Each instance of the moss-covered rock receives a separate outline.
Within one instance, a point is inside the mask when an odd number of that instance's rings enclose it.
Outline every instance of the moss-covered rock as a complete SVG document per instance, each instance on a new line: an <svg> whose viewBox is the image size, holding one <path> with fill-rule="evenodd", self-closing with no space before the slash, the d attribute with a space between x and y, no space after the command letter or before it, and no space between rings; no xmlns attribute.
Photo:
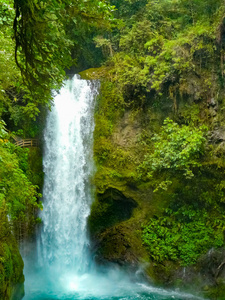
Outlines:
<svg viewBox="0 0 225 300"><path fill-rule="evenodd" d="M7 219L3 210L0 210L0 226L1 230L0 237L0 299L9 300L21 300L24 295L24 284L23 265L23 261L19 251L17 243L11 232L8 224Z"/></svg>

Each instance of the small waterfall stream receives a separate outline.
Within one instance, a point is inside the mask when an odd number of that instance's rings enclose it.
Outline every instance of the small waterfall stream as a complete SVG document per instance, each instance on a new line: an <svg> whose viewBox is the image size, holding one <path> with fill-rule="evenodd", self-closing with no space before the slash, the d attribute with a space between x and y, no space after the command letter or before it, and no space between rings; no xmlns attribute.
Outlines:
<svg viewBox="0 0 225 300"><path fill-rule="evenodd" d="M44 154L43 163L45 176L43 192L43 198L44 208L40 216L43 221L42 228L37 240L37 253L25 259L25 300L48 300L52 299L95 300L104 299L123 300L140 299L169 300L198 299L193 296L172 291L167 291L162 289L149 286L131 279L121 270L109 268L100 269L95 266L90 257L86 223L92 201L93 192L89 183L90 176L93 172L92 152L94 123L93 117L95 95L97 95L98 85L81 79L77 75L66 81L59 94L56 94L52 109L48 114L46 126L44 133Z"/></svg>

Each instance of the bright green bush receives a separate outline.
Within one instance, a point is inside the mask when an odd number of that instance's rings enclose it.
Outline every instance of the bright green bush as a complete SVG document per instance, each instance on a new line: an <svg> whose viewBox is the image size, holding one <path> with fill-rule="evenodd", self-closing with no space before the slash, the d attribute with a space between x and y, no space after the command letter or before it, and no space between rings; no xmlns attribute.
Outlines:
<svg viewBox="0 0 225 300"><path fill-rule="evenodd" d="M175 212L170 212L170 214L159 218L151 219L147 225L143 227L143 242L148 248L150 257L154 260L160 262L167 260L180 261L181 265L186 266L195 263L201 255L206 253L212 247L218 248L224 245L223 231L220 227L213 223L213 221L209 214L204 210L194 210L190 207L186 207L186 210L182 212L189 216L187 220L183 214L183 218L178 218L177 216L181 211ZM224 217L221 221L225 227L225 221Z"/></svg>
<svg viewBox="0 0 225 300"><path fill-rule="evenodd" d="M190 125L179 125L168 118L165 120L160 132L151 139L154 144L153 152L146 154L143 162L139 167L139 172L140 176L146 175L148 179L164 174L165 176L164 180L159 181L157 189L160 187L166 189L168 184L172 183L173 177L182 174L187 180L194 176L193 170L201 166L201 158L204 153L206 140L205 135L208 127L202 126L198 128Z"/></svg>

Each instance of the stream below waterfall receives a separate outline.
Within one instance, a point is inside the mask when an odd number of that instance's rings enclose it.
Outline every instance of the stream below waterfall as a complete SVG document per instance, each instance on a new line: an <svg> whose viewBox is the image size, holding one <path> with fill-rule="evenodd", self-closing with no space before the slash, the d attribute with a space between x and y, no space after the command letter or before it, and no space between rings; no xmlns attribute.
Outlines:
<svg viewBox="0 0 225 300"><path fill-rule="evenodd" d="M176 291L168 291L163 289L152 287L138 280L134 275L132 279L124 272L115 268L100 268L96 266L89 250L89 242L86 225L94 193L93 187L89 182L90 178L94 171L94 165L92 159L94 120L94 102L98 89L98 84L81 79L76 75L71 79L67 80L64 86L55 97L53 106L47 117L46 126L44 133L44 148L43 165L45 176L43 191L43 210L40 215L43 223L37 235L37 244L28 255L24 256L25 268L25 295L24 300L77 299L84 299L96 300L100 299L115 300L147 299L162 300L176 300L199 299L194 296ZM29 244L24 247L29 248Z"/></svg>

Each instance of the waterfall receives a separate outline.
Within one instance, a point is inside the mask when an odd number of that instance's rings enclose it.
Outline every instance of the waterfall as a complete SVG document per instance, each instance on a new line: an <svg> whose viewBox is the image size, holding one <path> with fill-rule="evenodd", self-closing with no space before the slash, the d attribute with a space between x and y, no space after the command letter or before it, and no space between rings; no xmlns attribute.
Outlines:
<svg viewBox="0 0 225 300"><path fill-rule="evenodd" d="M88 184L92 169L92 164L90 160L92 153L93 144L92 135L94 129L93 114L93 110L94 100L97 90L91 83L85 80L80 80L78 74L72 79L67 81L60 93L55 96L54 105L48 115L46 127L44 133L44 149L43 164L45 176L43 191L43 204L44 208L40 216L43 221L43 225L39 240L38 252L39 263L53 269L54 272L65 272L69 270L81 275L86 272L88 267L88 241L86 229L86 223L90 210L90 206L92 199L91 192Z"/></svg>
<svg viewBox="0 0 225 300"><path fill-rule="evenodd" d="M159 300L192 299L191 295L155 288L138 281L134 274L132 280L126 273L115 267L97 268L90 258L89 251L89 240L87 234L87 220L90 210L93 192L90 182L90 178L93 174L93 157L94 101L98 91L98 83L93 83L80 79L77 75L66 81L64 86L55 97L53 106L47 117L46 127L44 133L44 149L43 164L45 176L43 191L43 210L40 215L42 224L37 240L37 253L32 250L30 256L24 257L25 265L26 291L25 300L44 300L48 299L95 300L103 299L108 300L137 300L155 299Z"/></svg>

